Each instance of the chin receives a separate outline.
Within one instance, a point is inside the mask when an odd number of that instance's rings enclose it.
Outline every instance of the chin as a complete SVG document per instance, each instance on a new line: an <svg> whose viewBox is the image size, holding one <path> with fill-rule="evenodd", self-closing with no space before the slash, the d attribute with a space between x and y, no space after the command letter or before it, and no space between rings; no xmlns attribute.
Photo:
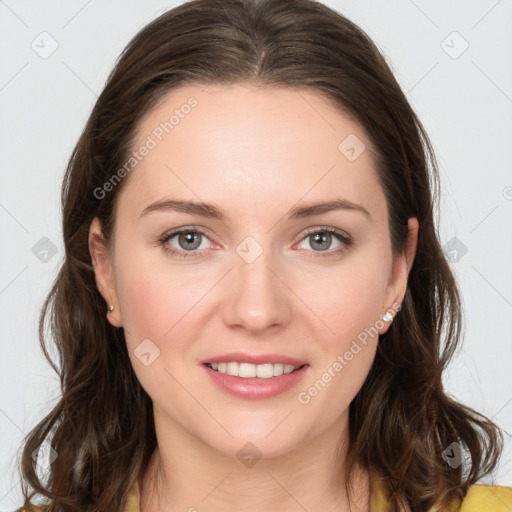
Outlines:
<svg viewBox="0 0 512 512"><path fill-rule="evenodd" d="M215 439L205 437L203 441L219 452L229 457L238 458L243 464L245 459L270 459L285 456L297 449L303 443L310 442L305 433L296 428L289 422L290 418L282 422L285 415L280 415L279 420L274 422L273 427L269 428L267 421L258 424L246 425L224 425L233 437L226 434L217 435Z"/></svg>

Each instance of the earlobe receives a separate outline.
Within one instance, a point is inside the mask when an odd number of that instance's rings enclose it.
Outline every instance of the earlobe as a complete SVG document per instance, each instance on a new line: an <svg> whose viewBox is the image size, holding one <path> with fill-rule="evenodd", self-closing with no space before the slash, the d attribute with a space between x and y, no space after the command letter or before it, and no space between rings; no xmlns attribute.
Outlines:
<svg viewBox="0 0 512 512"><path fill-rule="evenodd" d="M116 306L118 303L112 265L111 256L105 244L99 219L96 216L91 223L89 231L89 250L94 271L95 277L96 285L100 293L106 302L105 310L107 311L106 316L108 321L115 327L122 327L122 322L119 310Z"/></svg>

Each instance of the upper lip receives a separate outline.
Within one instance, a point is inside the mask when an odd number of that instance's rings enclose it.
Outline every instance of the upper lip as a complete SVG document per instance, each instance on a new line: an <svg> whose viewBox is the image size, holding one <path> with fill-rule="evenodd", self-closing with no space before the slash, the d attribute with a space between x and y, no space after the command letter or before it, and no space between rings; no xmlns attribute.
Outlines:
<svg viewBox="0 0 512 512"><path fill-rule="evenodd" d="M277 354L258 354L256 355L244 353L230 353L210 357L200 362L203 364L210 363L231 362L248 363L256 365L268 363L277 364L287 364L295 366L301 366L307 363L298 359L283 355Z"/></svg>

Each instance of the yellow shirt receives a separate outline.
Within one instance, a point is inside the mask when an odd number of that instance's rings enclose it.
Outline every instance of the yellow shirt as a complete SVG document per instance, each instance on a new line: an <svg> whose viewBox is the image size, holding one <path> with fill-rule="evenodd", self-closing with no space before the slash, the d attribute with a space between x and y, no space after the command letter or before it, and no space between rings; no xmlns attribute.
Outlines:
<svg viewBox="0 0 512 512"><path fill-rule="evenodd" d="M471 485L466 498L460 503L453 503L447 508L439 512L512 512L512 487L502 486ZM373 483L374 489L371 498L371 512L387 512L388 508L388 502L386 496L385 488L378 479ZM140 512L138 484L136 483L128 495L125 512Z"/></svg>

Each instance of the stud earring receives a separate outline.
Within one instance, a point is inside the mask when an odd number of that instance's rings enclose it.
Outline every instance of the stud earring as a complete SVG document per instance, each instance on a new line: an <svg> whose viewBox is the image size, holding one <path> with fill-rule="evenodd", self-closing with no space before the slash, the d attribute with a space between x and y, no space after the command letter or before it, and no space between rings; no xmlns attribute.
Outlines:
<svg viewBox="0 0 512 512"><path fill-rule="evenodd" d="M387 313L381 318L385 321L388 322L392 322L394 317L393 318L393 314L389 312L385 312Z"/></svg>
<svg viewBox="0 0 512 512"><path fill-rule="evenodd" d="M115 308L114 305L110 305L109 308L109 310L110 312L114 311Z"/></svg>

